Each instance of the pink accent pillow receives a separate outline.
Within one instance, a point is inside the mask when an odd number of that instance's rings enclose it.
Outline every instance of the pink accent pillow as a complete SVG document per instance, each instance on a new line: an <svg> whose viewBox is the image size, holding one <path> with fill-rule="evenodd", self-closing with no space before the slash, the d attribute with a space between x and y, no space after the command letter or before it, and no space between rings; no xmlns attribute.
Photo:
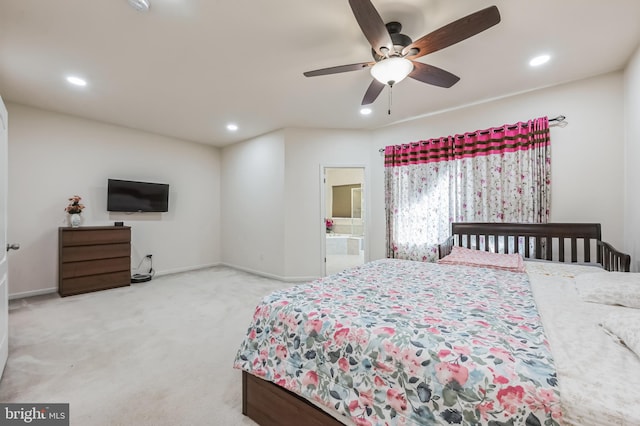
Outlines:
<svg viewBox="0 0 640 426"><path fill-rule="evenodd" d="M478 250L473 250L458 246L454 246L450 254L439 260L438 263L442 264L484 267L515 272L525 272L525 266L522 257L518 254L509 254L495 253Z"/></svg>

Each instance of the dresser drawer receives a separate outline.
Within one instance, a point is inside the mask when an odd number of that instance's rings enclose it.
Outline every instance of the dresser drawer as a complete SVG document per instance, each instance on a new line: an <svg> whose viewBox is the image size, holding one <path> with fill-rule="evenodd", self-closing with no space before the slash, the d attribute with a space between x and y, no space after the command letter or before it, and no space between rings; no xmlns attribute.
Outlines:
<svg viewBox="0 0 640 426"><path fill-rule="evenodd" d="M129 243L116 243L118 244L102 245L72 246L63 248L61 255L64 262L72 262L98 259L102 259L122 257L129 257L131 248Z"/></svg>
<svg viewBox="0 0 640 426"><path fill-rule="evenodd" d="M61 280L59 291L61 296L66 296L101 290L125 286L129 286L131 281L130 271L119 272L65 279Z"/></svg>
<svg viewBox="0 0 640 426"><path fill-rule="evenodd" d="M114 227L110 229L95 229L77 228L61 233L61 245L65 247L81 245L94 245L120 243L126 243L130 242L130 228L126 227Z"/></svg>
<svg viewBox="0 0 640 426"><path fill-rule="evenodd" d="M121 271L130 271L130 257L120 257L122 258L101 259L77 262L62 263L60 272L63 279L67 278L91 275L96 274L102 274Z"/></svg>

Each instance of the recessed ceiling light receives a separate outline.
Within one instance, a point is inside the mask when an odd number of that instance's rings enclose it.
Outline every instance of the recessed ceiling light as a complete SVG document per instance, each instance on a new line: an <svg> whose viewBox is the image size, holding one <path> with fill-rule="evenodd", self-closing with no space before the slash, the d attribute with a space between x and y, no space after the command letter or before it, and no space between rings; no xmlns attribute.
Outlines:
<svg viewBox="0 0 640 426"><path fill-rule="evenodd" d="M549 61L550 60L550 56L545 54L546 55L541 55L534 58L530 60L529 65L535 67L535 66L539 66Z"/></svg>
<svg viewBox="0 0 640 426"><path fill-rule="evenodd" d="M368 115L372 113L372 109L370 108L365 107L360 110L360 113L363 115Z"/></svg>
<svg viewBox="0 0 640 426"><path fill-rule="evenodd" d="M87 81L79 77L73 76L68 76L66 79L69 83L74 85L77 86L81 86L83 87L87 85Z"/></svg>
<svg viewBox="0 0 640 426"><path fill-rule="evenodd" d="M238 126L235 124L231 123L226 126L229 131L236 131L238 130Z"/></svg>
<svg viewBox="0 0 640 426"><path fill-rule="evenodd" d="M149 10L150 6L150 4L148 0L128 0L129 5L138 11L145 12Z"/></svg>

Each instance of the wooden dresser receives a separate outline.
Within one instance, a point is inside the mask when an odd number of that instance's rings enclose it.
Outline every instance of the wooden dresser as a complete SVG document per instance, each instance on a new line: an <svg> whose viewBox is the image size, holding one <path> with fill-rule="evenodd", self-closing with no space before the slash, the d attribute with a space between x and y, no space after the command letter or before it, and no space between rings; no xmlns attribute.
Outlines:
<svg viewBox="0 0 640 426"><path fill-rule="evenodd" d="M77 228L59 227L59 296L66 296L131 285L131 227L120 226L89 226Z"/></svg>

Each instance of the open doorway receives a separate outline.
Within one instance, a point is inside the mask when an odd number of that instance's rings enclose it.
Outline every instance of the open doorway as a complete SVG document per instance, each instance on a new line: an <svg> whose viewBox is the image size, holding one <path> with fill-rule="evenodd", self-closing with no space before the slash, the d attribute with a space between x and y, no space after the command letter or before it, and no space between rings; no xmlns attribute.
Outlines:
<svg viewBox="0 0 640 426"><path fill-rule="evenodd" d="M325 234L324 255L325 275L337 273L347 268L363 264L365 260L365 189L364 180L365 172L363 167L324 167L323 172L324 195L323 214L325 221Z"/></svg>

